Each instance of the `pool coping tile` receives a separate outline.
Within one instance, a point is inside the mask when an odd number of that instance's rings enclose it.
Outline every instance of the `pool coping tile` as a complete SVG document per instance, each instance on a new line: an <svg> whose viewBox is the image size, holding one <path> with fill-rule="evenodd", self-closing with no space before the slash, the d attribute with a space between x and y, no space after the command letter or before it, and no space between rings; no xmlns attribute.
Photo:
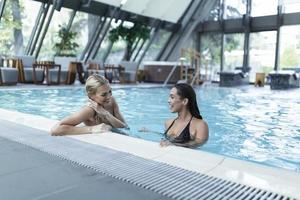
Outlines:
<svg viewBox="0 0 300 200"><path fill-rule="evenodd" d="M148 141L119 134L110 132L101 134L90 134L66 136L83 142L84 142L105 147L127 153L147 159L149 159L203 174L207 174L216 177L259 188L279 193L300 199L300 194L297 194L300 183L300 173L268 166L258 164L246 161L239 160L199 150L195 150L181 147L171 146L162 149L157 142ZM58 122L58 121L39 116L1 109L0 110L0 119L42 130L47 134L53 125Z"/></svg>

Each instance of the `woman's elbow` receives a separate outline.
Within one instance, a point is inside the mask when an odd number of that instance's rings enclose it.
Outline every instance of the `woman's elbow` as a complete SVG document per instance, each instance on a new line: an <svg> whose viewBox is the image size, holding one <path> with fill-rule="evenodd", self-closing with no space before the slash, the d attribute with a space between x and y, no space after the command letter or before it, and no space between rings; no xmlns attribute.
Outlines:
<svg viewBox="0 0 300 200"><path fill-rule="evenodd" d="M123 122L118 124L114 127L117 128L127 128L129 126L125 123Z"/></svg>
<svg viewBox="0 0 300 200"><path fill-rule="evenodd" d="M123 124L122 124L115 126L115 128L126 128L127 126Z"/></svg>

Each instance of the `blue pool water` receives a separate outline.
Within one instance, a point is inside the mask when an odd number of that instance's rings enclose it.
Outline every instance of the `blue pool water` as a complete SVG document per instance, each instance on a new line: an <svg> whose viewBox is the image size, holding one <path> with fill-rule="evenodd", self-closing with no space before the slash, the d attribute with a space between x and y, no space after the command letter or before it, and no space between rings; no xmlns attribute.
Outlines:
<svg viewBox="0 0 300 200"><path fill-rule="evenodd" d="M209 85L196 88L197 96L201 114L208 123L210 132L210 136L209 141L200 149L210 152L233 157L239 159L261 163L267 165L288 169L300 172L300 89L285 91L272 91L268 88L255 88L251 86L236 88L221 88ZM130 131L126 131L132 136L153 141L159 141L163 135L151 133L143 133L136 131L143 126L158 131L163 132L165 119L177 117L169 111L167 102L170 88L134 88L113 89L113 94L119 103L120 109L127 121L130 127ZM83 87L75 89L11 90L0 91L0 107L5 109L14 110L21 112L40 115L53 119L60 119L80 109L86 103L86 98Z"/></svg>

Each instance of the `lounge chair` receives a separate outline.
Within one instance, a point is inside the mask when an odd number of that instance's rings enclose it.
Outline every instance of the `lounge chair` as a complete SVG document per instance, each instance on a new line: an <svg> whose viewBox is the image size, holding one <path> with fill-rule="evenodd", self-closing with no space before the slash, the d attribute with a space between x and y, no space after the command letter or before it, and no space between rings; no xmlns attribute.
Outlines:
<svg viewBox="0 0 300 200"><path fill-rule="evenodd" d="M44 80L44 69L40 68L35 69L35 71L33 69L33 65L36 61L34 56L28 56L25 55L21 56L15 56L15 58L17 61L16 63L21 65L19 67L18 65L20 79L18 79L22 82L27 83L42 83ZM18 62L19 61L21 62ZM35 76L34 74L35 73Z"/></svg>
<svg viewBox="0 0 300 200"><path fill-rule="evenodd" d="M4 67L3 64L3 60L1 56L0 58L0 85L13 85L17 84L18 80L18 70L16 68L8 67Z"/></svg>
<svg viewBox="0 0 300 200"><path fill-rule="evenodd" d="M60 77L60 83L68 84L72 84L74 81L74 76L76 76L76 69L71 69L70 64L71 66L71 62L75 62L76 61L76 57L55 57L54 59L54 63L61 66ZM50 82L57 82L55 81L59 79L57 77L59 73L59 70L57 69L50 69L49 72Z"/></svg>
<svg viewBox="0 0 300 200"><path fill-rule="evenodd" d="M135 83L137 82L137 78L138 62L122 61L119 63L119 67L122 68L123 68L120 72L120 82L123 83Z"/></svg>
<svg viewBox="0 0 300 200"><path fill-rule="evenodd" d="M61 66L54 63L54 61L39 61L33 64L34 71L35 70L39 68L44 69L46 78L46 83L47 85L54 84L59 84L60 82L60 76ZM50 74L50 70L57 70L57 73L54 73L55 75L52 74L52 77Z"/></svg>
<svg viewBox="0 0 300 200"><path fill-rule="evenodd" d="M87 63L87 68L85 70L86 77L91 76L89 75L95 74L105 76L105 70L104 65L102 61L94 60L89 60Z"/></svg>
<svg viewBox="0 0 300 200"><path fill-rule="evenodd" d="M272 90L282 89L299 88L300 84L300 80L299 73L296 72L298 71L292 70L280 70L276 71L269 72L270 80L271 78L270 87Z"/></svg>
<svg viewBox="0 0 300 200"><path fill-rule="evenodd" d="M223 86L227 87L238 86L242 85L249 84L249 76L248 72L250 71L250 68L245 69L245 70L241 67L236 67L235 70L227 71L223 71L219 72L220 78L219 86Z"/></svg>

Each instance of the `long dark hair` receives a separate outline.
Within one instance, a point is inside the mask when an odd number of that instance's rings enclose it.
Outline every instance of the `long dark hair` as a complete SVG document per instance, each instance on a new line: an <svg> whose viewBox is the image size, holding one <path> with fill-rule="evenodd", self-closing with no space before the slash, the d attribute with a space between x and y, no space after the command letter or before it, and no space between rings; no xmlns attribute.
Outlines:
<svg viewBox="0 0 300 200"><path fill-rule="evenodd" d="M197 104L196 95L194 90L189 84L183 83L178 83L173 86L177 89L177 93L182 99L187 98L188 100L188 108L192 116L199 119L203 119L201 115Z"/></svg>

